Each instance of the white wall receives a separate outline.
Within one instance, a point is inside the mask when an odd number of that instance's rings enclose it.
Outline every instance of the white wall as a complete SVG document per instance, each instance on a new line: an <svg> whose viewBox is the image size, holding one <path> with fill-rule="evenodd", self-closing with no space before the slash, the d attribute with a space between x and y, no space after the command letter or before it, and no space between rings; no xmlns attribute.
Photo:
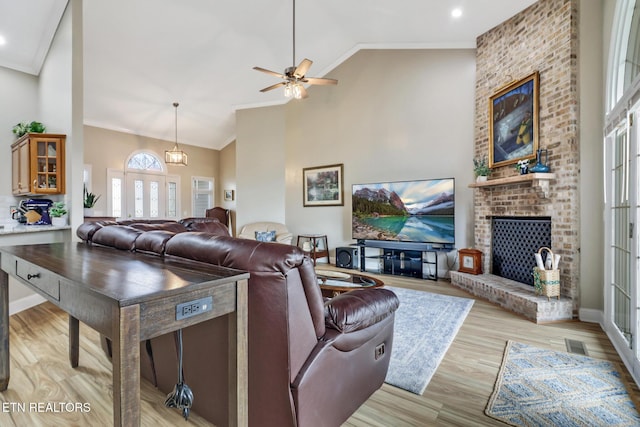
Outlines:
<svg viewBox="0 0 640 427"><path fill-rule="evenodd" d="M237 129L238 225L256 220L282 218L292 233L319 233L328 235L330 249L352 243L351 235L351 185L357 183L455 177L456 181L456 247L464 247L472 244L473 192L466 186L474 180L472 168L475 78L475 50L375 50L359 52L334 70L329 76L340 80L337 86L310 87L308 99L289 102L285 107L268 107L238 112ZM302 168L344 163L345 205L340 207L302 207ZM284 187L280 183L283 176L287 180ZM284 195L284 205L279 205Z"/></svg>
<svg viewBox="0 0 640 427"><path fill-rule="evenodd" d="M580 302L580 308L602 308L604 304L603 280L604 276L604 249L602 244L604 237L603 209L604 189L602 162L602 153L604 118L604 97L605 87L604 79L607 56L603 54L607 50L611 24L604 17L602 1L581 2L579 9L579 50L580 124L579 133L580 155Z"/></svg>
<svg viewBox="0 0 640 427"><path fill-rule="evenodd" d="M0 157L3 161L4 167L0 167L0 223L10 221L9 207L17 204L16 199L12 196L11 185L11 145L16 139L12 131L13 126L20 122L27 121L41 121L37 114L38 108L37 100L38 82L37 77L20 72L0 67L0 87L2 87L2 96L0 96Z"/></svg>
<svg viewBox="0 0 640 427"><path fill-rule="evenodd" d="M254 222L263 221L269 221L285 223L285 174L286 170L285 155L285 123L283 106L243 110L237 111L236 166L237 177L236 206L236 226L238 233L243 225Z"/></svg>
<svg viewBox="0 0 640 427"><path fill-rule="evenodd" d="M63 16L39 76L35 77L23 73L0 69L0 83L14 94L9 98L0 97L0 129L10 129L18 122L37 120L45 124L48 132L67 134L66 159L67 195L63 196L68 202L70 194L77 194L75 210L71 212L73 230L82 222L82 90L82 46L81 42L82 16L82 0L71 0ZM10 277L9 299L11 313L39 302L43 299ZM68 240L68 235L62 236L58 233L30 233L34 236L5 238L2 244L33 243L43 243ZM11 193L11 168L7 167L1 171L0 192L8 200ZM5 149L7 154L5 158L10 159L10 142ZM10 125L3 126L6 117L10 117ZM78 170L80 178L77 180Z"/></svg>
<svg viewBox="0 0 640 427"><path fill-rule="evenodd" d="M66 185L66 193L63 197L70 208L70 221L73 229L77 228L83 221L82 201L83 193L83 133L82 129L83 109L82 38L82 0L72 0L68 4L42 68L39 78L38 104L40 116L47 127L47 132L67 134L65 157Z"/></svg>

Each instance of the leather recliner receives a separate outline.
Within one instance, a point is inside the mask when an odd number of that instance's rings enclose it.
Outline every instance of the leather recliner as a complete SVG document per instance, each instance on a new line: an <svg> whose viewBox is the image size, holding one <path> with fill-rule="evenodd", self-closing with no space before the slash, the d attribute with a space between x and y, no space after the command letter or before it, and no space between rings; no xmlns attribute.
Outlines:
<svg viewBox="0 0 640 427"><path fill-rule="evenodd" d="M325 302L319 288L312 261L296 246L234 238L227 235L202 232L144 231L132 227L111 224L94 231L84 224L77 232L80 237L93 243L148 252L159 251L158 255L182 257L250 272L248 291L248 363L249 425L258 427L282 426L315 427L338 427L383 384L392 348L394 315L399 303L394 293L383 288L357 290L343 294ZM227 351L229 318L224 316L186 328L183 332L185 381L194 391L194 411L217 425L228 425ZM162 390L167 393L172 390L177 378L177 352L173 334L168 334L143 343L144 352L142 372ZM149 245L150 241L162 241L162 245Z"/></svg>

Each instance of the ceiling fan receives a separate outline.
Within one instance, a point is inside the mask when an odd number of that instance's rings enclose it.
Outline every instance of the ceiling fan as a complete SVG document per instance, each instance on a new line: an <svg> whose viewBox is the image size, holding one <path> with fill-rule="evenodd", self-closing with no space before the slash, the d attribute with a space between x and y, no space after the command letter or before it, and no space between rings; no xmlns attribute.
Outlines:
<svg viewBox="0 0 640 427"><path fill-rule="evenodd" d="M253 67L254 70L260 71L283 79L283 81L259 90L263 93L280 87L284 87L284 93L287 98L295 97L296 99L307 98L308 94L303 84L316 85L335 85L339 82L334 79L326 78L306 77L306 73L312 65L312 61L306 58L302 60L298 66L295 66L295 0L293 0L293 65L285 69L283 74L259 67Z"/></svg>

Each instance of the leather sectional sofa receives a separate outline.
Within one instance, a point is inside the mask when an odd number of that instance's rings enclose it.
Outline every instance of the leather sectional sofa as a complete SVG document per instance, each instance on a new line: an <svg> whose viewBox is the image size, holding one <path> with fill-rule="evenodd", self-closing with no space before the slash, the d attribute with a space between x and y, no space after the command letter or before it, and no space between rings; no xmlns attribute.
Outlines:
<svg viewBox="0 0 640 427"><path fill-rule="evenodd" d="M77 235L87 243L111 246L115 249L148 253L148 256L180 257L250 272L248 294L248 365L249 425L257 427L304 427L339 426L383 384L386 375L392 348L394 313L400 303L394 293L383 288L356 290L325 301L319 288L312 261L296 246L233 238L218 220L191 218L180 221L85 223L78 228ZM224 316L186 328L183 332L185 382L194 392L193 411L220 427L228 425L227 366L228 318ZM177 378L177 351L173 333L141 343L141 374L166 394L173 389Z"/></svg>

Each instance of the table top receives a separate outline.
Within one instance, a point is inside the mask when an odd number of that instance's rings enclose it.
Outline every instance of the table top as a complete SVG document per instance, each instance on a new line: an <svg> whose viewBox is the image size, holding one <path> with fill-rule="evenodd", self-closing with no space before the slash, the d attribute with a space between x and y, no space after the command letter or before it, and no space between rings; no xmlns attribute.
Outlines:
<svg viewBox="0 0 640 427"><path fill-rule="evenodd" d="M163 257L155 255L133 252L83 243L53 243L45 244L0 247L0 257L13 256L33 264L64 278L85 290L116 301L121 307L182 293L187 286L191 291L217 284L249 278L249 273L233 269L171 256ZM3 269L6 263L2 260Z"/></svg>
<svg viewBox="0 0 640 427"><path fill-rule="evenodd" d="M360 288L377 287L384 286L384 282L376 278L360 274L349 274L331 270L325 270L317 269L316 274L318 278L318 282L321 289L344 291Z"/></svg>

